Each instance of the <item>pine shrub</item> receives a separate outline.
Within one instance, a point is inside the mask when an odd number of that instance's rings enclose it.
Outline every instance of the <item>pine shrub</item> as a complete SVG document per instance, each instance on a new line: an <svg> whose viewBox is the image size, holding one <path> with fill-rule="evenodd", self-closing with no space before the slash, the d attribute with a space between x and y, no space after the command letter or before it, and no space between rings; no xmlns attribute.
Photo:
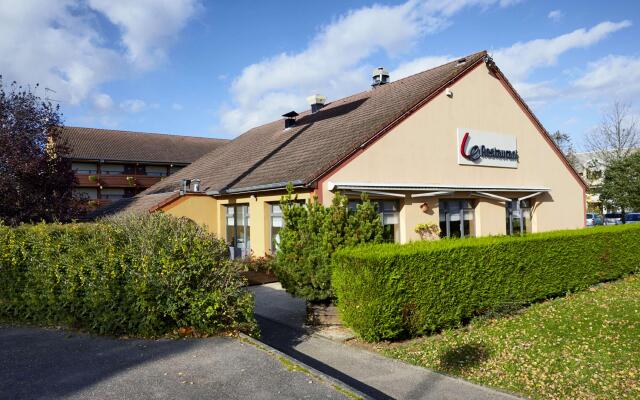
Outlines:
<svg viewBox="0 0 640 400"><path fill-rule="evenodd" d="M365 196L355 210L348 210L348 199L338 193L334 197L331 206L325 207L315 199L307 204L300 204L291 191L281 201L284 218L284 226L280 232L280 242L276 257L276 274L282 285L289 293L312 302L328 302L335 298L331 283L332 267L332 257L335 251L343 247L366 243L382 243L383 229L380 218L373 204Z"/></svg>

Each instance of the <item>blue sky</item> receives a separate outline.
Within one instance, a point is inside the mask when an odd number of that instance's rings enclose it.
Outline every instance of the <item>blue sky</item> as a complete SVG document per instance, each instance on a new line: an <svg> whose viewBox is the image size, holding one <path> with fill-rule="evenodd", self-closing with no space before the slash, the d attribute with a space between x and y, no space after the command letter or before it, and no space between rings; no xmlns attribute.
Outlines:
<svg viewBox="0 0 640 400"><path fill-rule="evenodd" d="M41 83L40 94L60 101L67 125L73 125L232 138L251 126L277 118L286 111L306 108L305 97L317 92L326 95L330 101L368 88L371 68L384 65L395 79L486 48L550 132L559 129L572 135L578 148L582 147L584 134L598 125L603 111L615 100L633 101L633 113L640 116L640 31L640 1L587 2L583 1L483 0L413 1L327 1L317 2L283 1L257 2L253 1L141 0L135 2L114 0L61 0L57 1L4 0L0 12L0 69L5 81L15 80L22 84Z"/></svg>

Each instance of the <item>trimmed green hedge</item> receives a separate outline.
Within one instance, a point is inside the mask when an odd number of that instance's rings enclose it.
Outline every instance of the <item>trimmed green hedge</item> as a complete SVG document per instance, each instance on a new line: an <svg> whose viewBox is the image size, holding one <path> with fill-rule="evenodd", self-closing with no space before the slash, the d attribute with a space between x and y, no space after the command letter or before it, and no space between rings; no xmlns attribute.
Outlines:
<svg viewBox="0 0 640 400"><path fill-rule="evenodd" d="M596 283L612 279L640 270L640 224L534 234L521 237L497 237L429 242L417 242L404 245L390 244L361 246L337 252L334 256L333 283L343 321L350 326L365 340L373 341L419 335L458 325L474 316L507 307L521 306L531 302L583 289Z"/></svg>
<svg viewBox="0 0 640 400"><path fill-rule="evenodd" d="M127 334L152 337L169 333L179 328L190 328L201 334L212 334L229 330L256 331L252 296L243 289L244 283L237 268L228 260L226 244L189 220L172 218L160 212L149 215L124 217L87 224L52 224L24 225L14 229L0 225L0 318L9 321L42 324L62 324L101 334Z"/></svg>

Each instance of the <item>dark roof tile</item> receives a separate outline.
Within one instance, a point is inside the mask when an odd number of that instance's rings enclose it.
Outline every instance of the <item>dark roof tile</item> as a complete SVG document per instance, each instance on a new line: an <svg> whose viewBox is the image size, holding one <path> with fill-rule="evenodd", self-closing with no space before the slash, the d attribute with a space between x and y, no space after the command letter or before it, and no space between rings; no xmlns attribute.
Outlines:
<svg viewBox="0 0 640 400"><path fill-rule="evenodd" d="M187 164L191 163L206 154L228 143L230 140L198 137L124 131L66 126L62 131L61 139L65 141L70 148L70 158L81 160L99 160Z"/></svg>
<svg viewBox="0 0 640 400"><path fill-rule="evenodd" d="M294 127L284 130L284 123L281 119L254 128L239 136L224 146L212 151L187 167L151 187L136 197L179 190L181 178L201 179L203 190L224 193L278 183L295 182L310 183L401 117L453 80L482 60L487 52L483 51L467 56L464 63L453 62L332 102L313 114L308 110L300 114Z"/></svg>

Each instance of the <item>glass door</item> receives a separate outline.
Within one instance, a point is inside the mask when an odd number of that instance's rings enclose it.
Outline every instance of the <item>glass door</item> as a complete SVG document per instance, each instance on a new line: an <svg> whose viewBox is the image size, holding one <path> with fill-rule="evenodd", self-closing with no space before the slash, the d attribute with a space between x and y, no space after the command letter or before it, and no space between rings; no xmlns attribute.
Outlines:
<svg viewBox="0 0 640 400"><path fill-rule="evenodd" d="M250 254L250 238L249 209L248 205L231 205L226 207L226 235L230 250L230 255L231 259L248 257Z"/></svg>

